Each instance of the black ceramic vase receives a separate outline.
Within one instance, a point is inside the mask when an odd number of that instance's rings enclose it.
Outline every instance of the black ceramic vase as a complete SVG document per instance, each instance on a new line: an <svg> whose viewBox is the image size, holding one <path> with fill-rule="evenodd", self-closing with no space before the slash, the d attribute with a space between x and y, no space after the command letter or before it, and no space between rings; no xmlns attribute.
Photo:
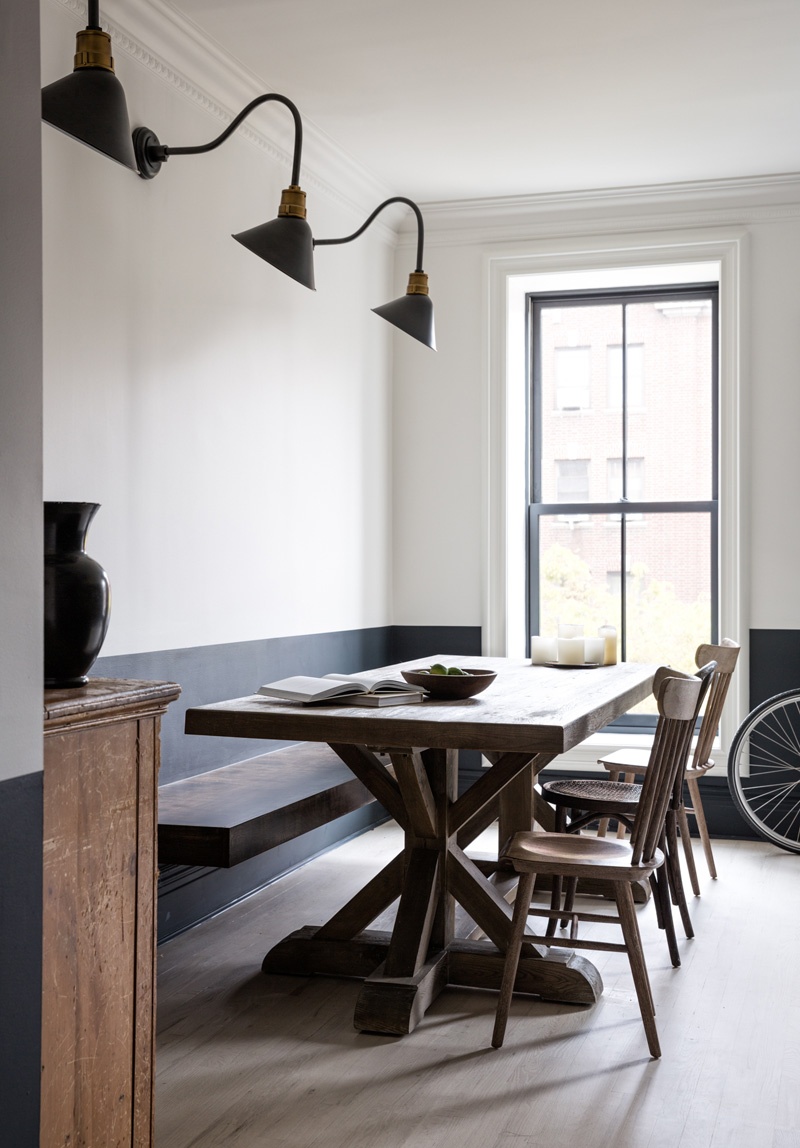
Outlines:
<svg viewBox="0 0 800 1148"><path fill-rule="evenodd" d="M88 672L98 655L107 632L110 604L108 579L104 570L84 549L88 527L100 505L95 503L65 502L44 502L44 667L46 688L70 688L86 685Z"/></svg>

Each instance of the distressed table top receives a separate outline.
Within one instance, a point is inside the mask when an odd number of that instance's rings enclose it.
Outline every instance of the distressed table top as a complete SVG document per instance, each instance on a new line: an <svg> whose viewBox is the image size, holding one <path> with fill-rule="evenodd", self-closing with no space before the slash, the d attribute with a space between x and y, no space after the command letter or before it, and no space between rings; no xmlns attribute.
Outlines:
<svg viewBox="0 0 800 1148"><path fill-rule="evenodd" d="M328 704L301 705L255 695L192 708L186 712L185 733L267 739L318 741L331 743L482 750L486 752L531 751L558 754L568 751L648 696L656 666L628 662L595 669L559 669L532 665L525 660L436 654L369 672L384 677L437 662L496 670L497 678L485 692L464 701L425 700L421 704L375 707Z"/></svg>

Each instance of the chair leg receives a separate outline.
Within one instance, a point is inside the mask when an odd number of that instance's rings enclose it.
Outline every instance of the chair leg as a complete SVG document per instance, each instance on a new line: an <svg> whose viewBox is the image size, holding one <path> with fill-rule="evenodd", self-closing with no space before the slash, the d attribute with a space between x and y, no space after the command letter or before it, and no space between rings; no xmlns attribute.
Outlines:
<svg viewBox="0 0 800 1148"><path fill-rule="evenodd" d="M562 877L554 875L551 879L552 883L551 890L551 900L550 907L552 912L559 910L561 905ZM558 922L555 916L548 918L545 935L549 937L555 934Z"/></svg>
<svg viewBox="0 0 800 1148"><path fill-rule="evenodd" d="M668 868L668 876L671 882L673 894L673 899L679 910L686 937L690 938L694 936L694 931L685 896L678 853L676 815L674 810L668 810L665 827L666 841L666 864Z"/></svg>
<svg viewBox="0 0 800 1148"><path fill-rule="evenodd" d="M606 816L600 819L598 823L597 836L600 837L605 837L606 835L610 817ZM618 781L621 776L620 771L614 770L609 770L609 781Z"/></svg>
<svg viewBox="0 0 800 1148"><path fill-rule="evenodd" d="M693 779L687 779L687 784L692 806L710 875L713 879L717 879L717 873L712 850L711 843L697 781Z"/></svg>
<svg viewBox="0 0 800 1148"><path fill-rule="evenodd" d="M661 1057L661 1052L655 1020L655 1012L650 984L640 937L631 888L628 884L619 883L615 890L616 902L621 925L648 1045L652 1057L657 1058Z"/></svg>
<svg viewBox="0 0 800 1148"><path fill-rule="evenodd" d="M658 928L662 930L665 928L662 906L660 898L658 894L658 885L656 872L650 875L649 882L651 889L652 897L655 908Z"/></svg>
<svg viewBox="0 0 800 1148"><path fill-rule="evenodd" d="M520 877L514 908L510 934L508 942L500 992L497 1008L491 1045L497 1049L502 1046L517 972L523 936L535 880L535 873L523 873Z"/></svg>
<svg viewBox="0 0 800 1148"><path fill-rule="evenodd" d="M670 896L668 876L666 870L667 862L651 876L651 881L659 926L665 933L672 966L676 968L681 966L681 959L675 929Z"/></svg>
<svg viewBox="0 0 800 1148"><path fill-rule="evenodd" d="M618 839L625 839L627 828L623 821L618 821L616 835ZM624 782L629 783L633 783L635 780L635 773L625 773L621 775Z"/></svg>
<svg viewBox="0 0 800 1148"><path fill-rule="evenodd" d="M566 915L572 912L578 881L577 877L570 877L565 879L564 886L564 891L563 910ZM569 922L566 916L561 919L560 926L563 929L568 928Z"/></svg>
<svg viewBox="0 0 800 1148"><path fill-rule="evenodd" d="M700 897L700 889L695 862L686 809L682 802L677 812L679 830L693 894Z"/></svg>

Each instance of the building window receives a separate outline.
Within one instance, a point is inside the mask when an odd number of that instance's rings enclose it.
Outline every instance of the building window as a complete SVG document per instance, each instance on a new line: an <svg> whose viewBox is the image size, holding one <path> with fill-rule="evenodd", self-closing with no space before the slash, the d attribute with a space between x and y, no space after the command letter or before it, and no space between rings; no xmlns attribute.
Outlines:
<svg viewBox="0 0 800 1148"><path fill-rule="evenodd" d="M556 498L558 502L571 504L584 503L589 500L589 467L590 463L588 459L574 459L566 460L562 459L555 462L556 472ZM579 513L566 513L559 516L560 521L572 523L584 521L586 516Z"/></svg>
<svg viewBox="0 0 800 1148"><path fill-rule="evenodd" d="M718 525L717 424L717 284L529 296L531 346L530 401L530 483L528 572L530 633L555 633L559 618L583 623L588 634L607 622L618 625L622 660L669 664L691 669L697 645L717 639ZM607 404L590 402L592 369L601 372L605 363ZM564 420L559 413L567 397L584 412L580 420ZM564 531L564 522L580 523L580 530ZM570 347L563 346L565 327L570 331Z"/></svg>
<svg viewBox="0 0 800 1148"><path fill-rule="evenodd" d="M644 457L630 457L625 460L621 458L607 458L607 492L609 501L622 501L635 502L642 501L645 495L644 478ZM627 522L641 519L641 514L627 513ZM612 521L619 521L619 514L609 516Z"/></svg>
<svg viewBox="0 0 800 1148"><path fill-rule="evenodd" d="M609 570L606 575L607 581L607 586L609 593L615 596L621 595L622 589L622 572L619 570ZM626 588L628 594L635 589L635 584L633 576L629 570L626 574Z"/></svg>
<svg viewBox="0 0 800 1148"><path fill-rule="evenodd" d="M554 348L555 407L561 411L575 411L589 408L591 403L591 374L590 347L583 346L565 347Z"/></svg>
<svg viewBox="0 0 800 1148"><path fill-rule="evenodd" d="M589 459L579 459L577 460L556 460L556 474L557 501L562 503L585 502L589 500Z"/></svg>
<svg viewBox="0 0 800 1148"><path fill-rule="evenodd" d="M623 386L625 390L628 409L644 408L645 399L644 386L644 345L627 343L624 360L622 355L623 348L621 344L611 344L607 346L606 365L607 406L618 411L623 405Z"/></svg>

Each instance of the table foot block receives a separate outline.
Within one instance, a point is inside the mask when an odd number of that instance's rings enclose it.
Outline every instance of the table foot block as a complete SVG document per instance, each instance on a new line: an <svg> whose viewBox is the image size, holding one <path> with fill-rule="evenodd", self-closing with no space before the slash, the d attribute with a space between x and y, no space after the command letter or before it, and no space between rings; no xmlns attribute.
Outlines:
<svg viewBox="0 0 800 1148"><path fill-rule="evenodd" d="M573 1004L594 1004L602 993L603 985L599 971L589 960L569 950L554 950L550 949L546 958L523 956L520 961L514 988L515 993L535 995L547 1000ZM503 974L504 955L495 949L488 950L485 943L457 941L449 947L449 983L499 991Z"/></svg>
<svg viewBox="0 0 800 1148"><path fill-rule="evenodd" d="M261 966L264 973L305 976L315 974L356 977L367 977L385 960L391 937L389 932L363 931L350 940L328 939L317 939L318 926L305 926L284 938L265 955Z"/></svg>
<svg viewBox="0 0 800 1148"><path fill-rule="evenodd" d="M424 1015L427 1009L448 983L448 955L446 951L442 951L428 959L415 976L387 978L381 975L383 965L365 980L357 1001L354 1018L354 1027L360 1031L396 1035L405 1035L413 1031Z"/></svg>

